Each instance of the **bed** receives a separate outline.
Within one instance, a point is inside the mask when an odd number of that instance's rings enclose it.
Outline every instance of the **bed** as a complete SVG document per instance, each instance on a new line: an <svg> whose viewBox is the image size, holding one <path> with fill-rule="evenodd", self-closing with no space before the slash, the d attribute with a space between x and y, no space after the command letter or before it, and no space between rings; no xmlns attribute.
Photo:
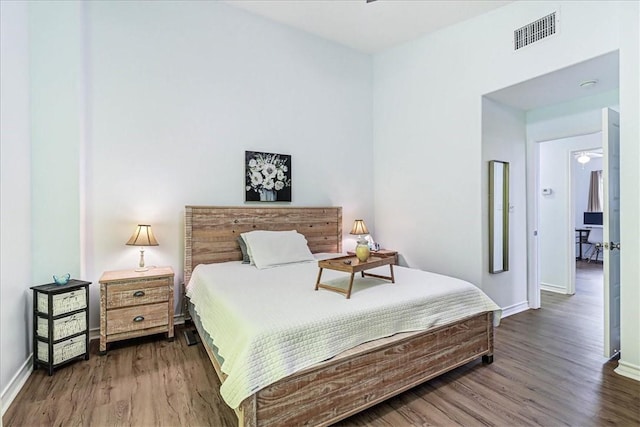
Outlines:
<svg viewBox="0 0 640 427"><path fill-rule="evenodd" d="M357 345L332 357L305 367L259 389L241 400L235 409L240 426L301 425L329 425L448 371L478 358L489 364L493 359L494 309L487 309L445 324L440 324L425 330L398 333ZM231 269L243 258L237 239L241 233L257 230L285 231L296 230L306 238L312 253L342 253L342 212L340 207L309 208L305 207L223 207L187 206L185 210L185 284L189 284L195 269L200 265L227 263ZM224 388L227 375L222 369L218 352L197 314L183 293L186 316L192 319ZM308 286L313 289L313 279ZM357 292L354 299L359 304Z"/></svg>

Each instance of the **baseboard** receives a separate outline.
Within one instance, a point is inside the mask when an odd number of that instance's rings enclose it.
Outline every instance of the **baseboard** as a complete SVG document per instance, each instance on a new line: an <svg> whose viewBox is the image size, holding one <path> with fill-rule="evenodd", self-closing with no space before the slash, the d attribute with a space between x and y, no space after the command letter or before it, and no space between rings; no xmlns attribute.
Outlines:
<svg viewBox="0 0 640 427"><path fill-rule="evenodd" d="M99 327L97 328L89 329L89 341L92 341L100 338L100 329Z"/></svg>
<svg viewBox="0 0 640 427"><path fill-rule="evenodd" d="M179 314L174 316L174 325L180 325L185 323L185 319L184 314Z"/></svg>
<svg viewBox="0 0 640 427"><path fill-rule="evenodd" d="M2 417L26 382L33 370L33 354L31 354L23 364L18 371L10 381L6 388L2 392L0 399L2 410Z"/></svg>
<svg viewBox="0 0 640 427"><path fill-rule="evenodd" d="M613 370L618 374L635 380L640 382L640 366L629 363L619 359L618 363L618 367Z"/></svg>
<svg viewBox="0 0 640 427"><path fill-rule="evenodd" d="M546 291L567 295L567 292L566 287L560 286L553 284L552 284L541 282L540 285L540 289Z"/></svg>
<svg viewBox="0 0 640 427"><path fill-rule="evenodd" d="M515 314L529 310L529 306L527 301L523 301L523 302L518 303L502 309L502 314L501 318L505 318Z"/></svg>

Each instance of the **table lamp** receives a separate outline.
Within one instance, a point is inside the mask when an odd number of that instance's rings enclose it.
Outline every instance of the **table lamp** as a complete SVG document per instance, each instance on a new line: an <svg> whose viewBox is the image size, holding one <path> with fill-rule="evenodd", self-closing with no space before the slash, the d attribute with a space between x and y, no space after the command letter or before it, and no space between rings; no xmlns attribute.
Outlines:
<svg viewBox="0 0 640 427"><path fill-rule="evenodd" d="M140 253L139 268L134 270L138 272L148 271L148 267L145 267L144 258L144 246L157 246L159 245L153 234L151 230L151 225L139 224L131 237L127 242L126 245L141 246Z"/></svg>
<svg viewBox="0 0 640 427"><path fill-rule="evenodd" d="M369 234L369 232L363 219L356 219L352 228L350 234L359 236L355 250L356 256L360 262L365 262L369 258L370 252L367 240L363 236Z"/></svg>

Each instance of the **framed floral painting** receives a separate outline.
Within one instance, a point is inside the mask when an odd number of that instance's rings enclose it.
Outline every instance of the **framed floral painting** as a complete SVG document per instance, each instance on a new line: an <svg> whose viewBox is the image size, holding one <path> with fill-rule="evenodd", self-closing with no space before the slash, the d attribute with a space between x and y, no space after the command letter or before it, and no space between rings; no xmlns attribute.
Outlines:
<svg viewBox="0 0 640 427"><path fill-rule="evenodd" d="M291 156L282 154L269 153L249 151L245 151L245 201L287 202L291 202Z"/></svg>

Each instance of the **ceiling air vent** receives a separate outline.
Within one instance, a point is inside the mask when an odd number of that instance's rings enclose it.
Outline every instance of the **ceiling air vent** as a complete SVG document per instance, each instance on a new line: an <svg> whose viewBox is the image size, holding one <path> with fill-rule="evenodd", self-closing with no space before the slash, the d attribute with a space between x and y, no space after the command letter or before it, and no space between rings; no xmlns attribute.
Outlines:
<svg viewBox="0 0 640 427"><path fill-rule="evenodd" d="M515 30L514 33L514 51L552 35L556 33L557 28L556 11L546 16L524 26Z"/></svg>

